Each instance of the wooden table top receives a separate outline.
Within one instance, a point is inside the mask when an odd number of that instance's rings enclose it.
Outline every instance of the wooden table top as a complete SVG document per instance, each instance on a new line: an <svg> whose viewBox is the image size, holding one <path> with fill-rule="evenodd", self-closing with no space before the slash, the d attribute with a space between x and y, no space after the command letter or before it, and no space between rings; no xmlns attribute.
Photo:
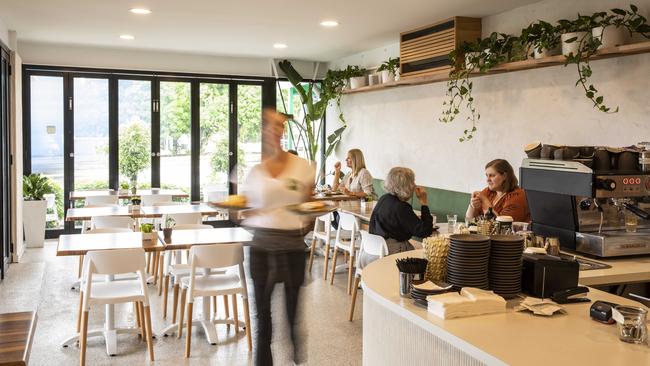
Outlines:
<svg viewBox="0 0 650 366"><path fill-rule="evenodd" d="M204 215L214 215L220 212L216 209L211 207L207 204L200 203L202 204L171 205L155 206L142 206L141 211L148 217L158 217L167 214L197 213Z"/></svg>
<svg viewBox="0 0 650 366"><path fill-rule="evenodd" d="M136 196L159 195L169 195L175 198L185 198L189 197L189 194L179 189L147 189L137 190L135 194L131 193L131 191L120 191L108 189L104 190L94 190L74 191L70 192L70 200L83 200L87 197L98 196L117 196L121 199L127 199Z"/></svg>
<svg viewBox="0 0 650 366"><path fill-rule="evenodd" d="M78 221L89 220L94 216L100 216L104 217L109 216L126 216L136 218L148 217L142 210L130 211L128 206L109 206L105 207L89 207L71 208L66 211L66 221Z"/></svg>
<svg viewBox="0 0 650 366"><path fill-rule="evenodd" d="M37 315L35 311L29 311L27 312L21 312L0 314L0 366L12 366L27 365L29 360L30 353L37 321Z"/></svg>
<svg viewBox="0 0 650 366"><path fill-rule="evenodd" d="M162 232L157 232L161 243L164 243L165 250L171 250L188 249L195 245L223 244L232 243L246 243L252 241L252 234L240 227L233 228L198 229L194 230L172 230L172 235L169 241L165 240Z"/></svg>
<svg viewBox="0 0 650 366"><path fill-rule="evenodd" d="M310 199L316 201L358 201L361 199L358 197L352 196L341 193L338 193L334 194L317 194L313 195Z"/></svg>
<svg viewBox="0 0 650 366"><path fill-rule="evenodd" d="M351 214L359 218L364 221L369 221L373 210L375 206L376 202L372 202L371 204L366 204L365 208L362 208L359 200L355 201L347 201L337 202L338 210L342 212Z"/></svg>
<svg viewBox="0 0 650 366"><path fill-rule="evenodd" d="M122 232L120 233L75 234L60 235L58 241L57 252L57 256L72 256L85 255L88 251L97 250L130 249L142 248L147 252L162 251L166 248L162 243L156 240L142 241L142 232Z"/></svg>

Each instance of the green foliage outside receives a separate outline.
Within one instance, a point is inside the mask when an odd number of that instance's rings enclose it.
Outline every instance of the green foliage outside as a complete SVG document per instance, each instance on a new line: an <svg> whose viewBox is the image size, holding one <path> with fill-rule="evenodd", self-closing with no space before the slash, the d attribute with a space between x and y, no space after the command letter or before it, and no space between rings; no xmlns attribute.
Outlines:
<svg viewBox="0 0 650 366"><path fill-rule="evenodd" d="M127 177L131 183L131 187L137 186L137 174L150 166L150 134L140 122L133 122L126 126L120 131L119 158L119 169L120 173Z"/></svg>

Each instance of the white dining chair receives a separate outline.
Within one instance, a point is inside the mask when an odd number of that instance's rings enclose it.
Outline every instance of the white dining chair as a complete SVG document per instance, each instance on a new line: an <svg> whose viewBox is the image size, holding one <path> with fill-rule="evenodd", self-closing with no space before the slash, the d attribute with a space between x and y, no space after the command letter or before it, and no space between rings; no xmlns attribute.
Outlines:
<svg viewBox="0 0 650 366"><path fill-rule="evenodd" d="M145 195L141 196L141 204L144 206L151 206L155 204L162 204L160 203L168 204L173 201L172 200L172 196L170 195Z"/></svg>
<svg viewBox="0 0 650 366"><path fill-rule="evenodd" d="M196 224L202 224L203 218L202 214L198 212L192 213L181 213L169 214L166 216L174 220L175 225Z"/></svg>
<svg viewBox="0 0 650 366"><path fill-rule="evenodd" d="M134 226L135 222L131 217L125 216L93 216L91 219L91 229L106 228L128 228L133 231Z"/></svg>
<svg viewBox="0 0 650 366"><path fill-rule="evenodd" d="M324 257L324 264L323 279L327 279L329 256L331 240L335 238L336 232L332 230L331 224L332 214L328 212L328 214L320 216L315 219L312 240L310 248L310 253L308 265L308 272L311 273L314 259L316 246L318 242L322 242L325 244Z"/></svg>
<svg viewBox="0 0 650 366"><path fill-rule="evenodd" d="M218 319L214 317L209 321L213 324L234 324L235 332L239 331L238 309L236 295L242 295L245 327L249 351L252 351L252 344L247 285L243 261L244 257L243 247L241 243L231 244L199 245L190 248L190 275L181 279L181 308L178 326L178 338L182 337L183 317L183 308L187 301L187 307L186 338L185 357L190 357L190 350L193 319L193 306L195 297L203 297L205 301L211 297L232 295L233 319ZM228 269L236 267L236 271L214 274L209 271ZM206 314L203 314L205 320Z"/></svg>
<svg viewBox="0 0 650 366"><path fill-rule="evenodd" d="M140 324L142 337L146 339L150 362L155 360L152 340L151 319L149 301L145 276L145 253L142 248L135 249L89 251L85 256L81 290L80 310L81 315L79 336L80 346L80 365L85 366L88 325L88 319L90 307L96 305L110 305L122 303L135 303ZM93 283L93 275L112 276L128 273L137 273L137 279L133 280Z"/></svg>
<svg viewBox="0 0 650 366"><path fill-rule="evenodd" d="M336 234L330 277L330 285L333 285L338 252L340 250L349 254L348 267L348 279L347 292L349 296L351 294L355 260L357 251L359 246L357 237L357 233L359 229L359 224L355 216L340 211L339 216L339 222ZM350 237L348 240L343 233L345 231L350 232Z"/></svg>
<svg viewBox="0 0 650 366"><path fill-rule="evenodd" d="M84 201L84 206L86 207L100 205L118 205L118 201L119 199L117 195L104 195L102 196L90 196L85 198Z"/></svg>
<svg viewBox="0 0 650 366"><path fill-rule="evenodd" d="M353 285L352 299L349 311L349 321L352 321L356 302L357 292L361 278L363 268L373 261L382 258L388 254L388 248L385 240L382 236L371 234L365 230L361 230L361 244L358 253L356 270L355 271L355 279ZM367 263L362 263L360 258L368 258L363 255L374 256L373 260Z"/></svg>

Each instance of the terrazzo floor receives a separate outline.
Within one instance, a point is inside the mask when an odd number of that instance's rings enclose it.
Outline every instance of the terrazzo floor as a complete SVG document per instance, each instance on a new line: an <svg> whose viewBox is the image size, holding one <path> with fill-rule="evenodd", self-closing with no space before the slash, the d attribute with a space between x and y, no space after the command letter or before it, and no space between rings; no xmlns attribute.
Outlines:
<svg viewBox="0 0 650 366"><path fill-rule="evenodd" d="M61 347L61 341L75 333L79 291L70 289L76 275L77 257L56 257L56 241L48 240L43 248L27 250L20 263L11 264L4 281L0 282L0 312L38 310L38 322L30 359L30 365L79 365L79 348L74 346L66 348ZM346 272L336 273L334 286L322 280L323 257L316 257L312 274L306 274L306 282L301 293L299 322L300 337L306 346L308 359L305 365L360 365L362 344L362 291L359 291L354 322L347 321L348 309L351 298L346 294ZM228 331L225 325L217 325L218 345L208 345L202 330L194 327L192 339L192 356L188 359L184 358L185 337L157 337L154 341L155 362L148 361L145 343L135 335L125 334L118 335L118 354L111 357L106 354L104 341L102 337L88 338L87 365L253 365L253 353L248 350L244 331L234 334L233 326ZM285 323L283 288L277 285L273 298L273 318L274 328L272 349L276 365L293 365L292 348ZM154 335L171 323L171 316L166 320L162 319L161 300L154 286L149 286ZM116 325L134 325L134 317L131 305L116 305ZM104 307L95 307L90 312L89 329L102 327L104 320ZM253 338L256 330L254 300L251 294L251 319L253 323ZM195 307L195 318L201 315L198 303ZM218 306L219 312L223 312L223 306Z"/></svg>

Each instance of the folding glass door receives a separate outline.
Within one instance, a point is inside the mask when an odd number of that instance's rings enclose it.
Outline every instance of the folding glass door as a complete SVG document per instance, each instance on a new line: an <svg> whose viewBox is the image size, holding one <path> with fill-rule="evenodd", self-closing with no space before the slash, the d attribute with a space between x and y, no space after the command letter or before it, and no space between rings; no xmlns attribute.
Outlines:
<svg viewBox="0 0 650 366"><path fill-rule="evenodd" d="M0 257L0 280L4 278L6 267L10 261L11 251L10 242L11 244L11 186L10 182L11 176L10 144L9 117L9 54L2 48L0 48L0 184L2 191L0 195L0 248L1 252Z"/></svg>

